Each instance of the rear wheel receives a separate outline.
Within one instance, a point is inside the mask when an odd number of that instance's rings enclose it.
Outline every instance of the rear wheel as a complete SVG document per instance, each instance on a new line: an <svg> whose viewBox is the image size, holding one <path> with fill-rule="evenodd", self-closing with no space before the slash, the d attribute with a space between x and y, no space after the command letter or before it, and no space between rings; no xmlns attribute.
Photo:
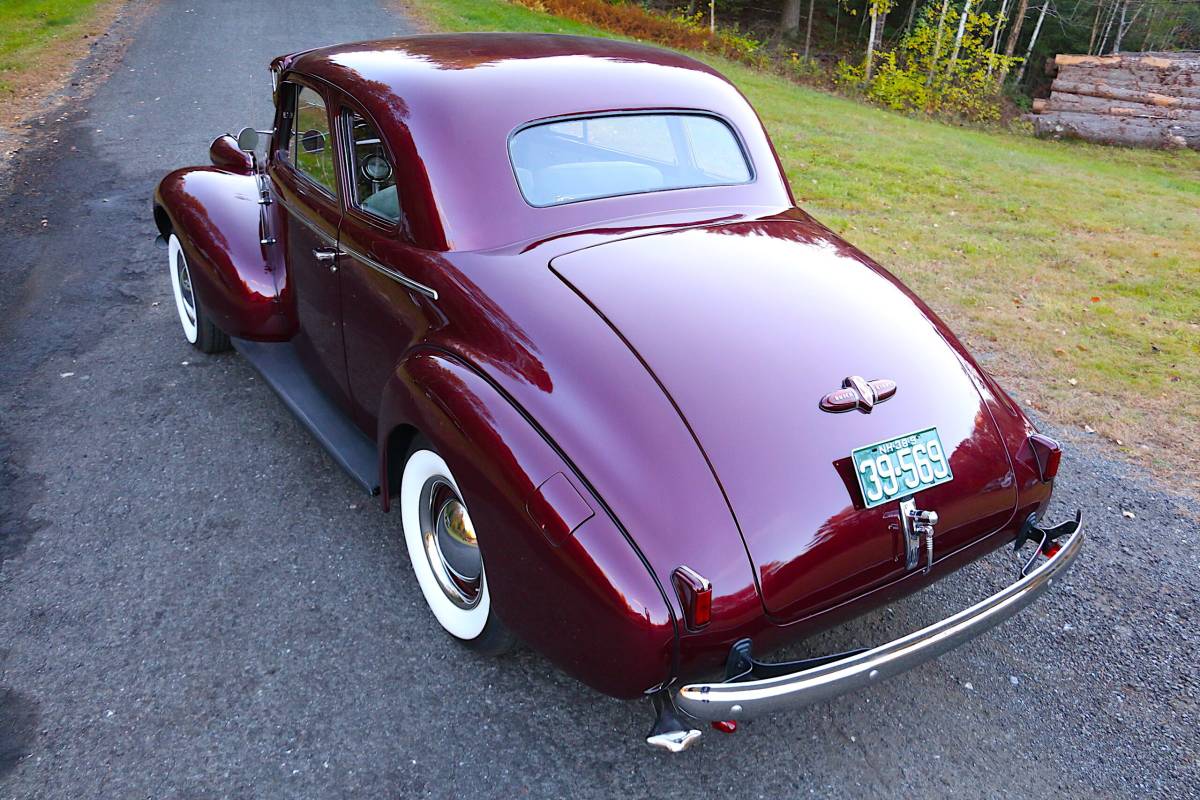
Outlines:
<svg viewBox="0 0 1200 800"><path fill-rule="evenodd" d="M202 352L210 354L224 351L230 348L230 338L213 323L195 293L187 261L178 238L172 233L168 239L169 263L174 299L186 340Z"/></svg>
<svg viewBox="0 0 1200 800"><path fill-rule="evenodd" d="M486 654L499 654L511 649L515 639L492 610L486 574L475 528L457 484L444 460L423 440L419 439L410 452L405 465L400 488L401 521L411 563L428 606L443 629L466 646Z"/></svg>

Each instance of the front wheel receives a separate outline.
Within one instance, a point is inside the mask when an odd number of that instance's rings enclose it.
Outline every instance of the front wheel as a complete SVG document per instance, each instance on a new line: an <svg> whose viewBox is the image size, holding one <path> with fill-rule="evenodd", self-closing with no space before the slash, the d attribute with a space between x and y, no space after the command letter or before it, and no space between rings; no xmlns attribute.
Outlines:
<svg viewBox="0 0 1200 800"><path fill-rule="evenodd" d="M446 463L426 442L419 440L410 452L402 476L400 495L401 521L411 563L428 606L443 629L466 646L486 654L499 654L511 649L515 639L492 610L486 574L475 528L457 484Z"/></svg>
<svg viewBox="0 0 1200 800"><path fill-rule="evenodd" d="M172 232L168 241L170 275L175 302L183 332L188 342L207 355L230 349L230 338L214 324L195 294L188 264L179 239Z"/></svg>

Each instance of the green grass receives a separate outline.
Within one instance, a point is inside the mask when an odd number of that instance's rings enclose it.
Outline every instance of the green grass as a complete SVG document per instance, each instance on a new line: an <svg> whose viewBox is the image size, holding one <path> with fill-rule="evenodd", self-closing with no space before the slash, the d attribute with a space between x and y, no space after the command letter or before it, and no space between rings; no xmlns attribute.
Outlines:
<svg viewBox="0 0 1200 800"><path fill-rule="evenodd" d="M1017 132L965 128L877 109L845 98L817 92L725 60L699 55L733 80L756 107L776 145L799 204L896 273L944 316L1018 396L1058 421L1093 426L1128 451L1170 472L1172 462L1200 457L1200 157L1197 152L1167 153L1044 141ZM431 26L446 30L517 30L609 35L605 32L498 0L418 0Z"/></svg>
<svg viewBox="0 0 1200 800"><path fill-rule="evenodd" d="M79 25L85 22L100 0L0 0L0 98L13 92L15 78L38 66L36 58L47 50L58 40L75 34Z"/></svg>

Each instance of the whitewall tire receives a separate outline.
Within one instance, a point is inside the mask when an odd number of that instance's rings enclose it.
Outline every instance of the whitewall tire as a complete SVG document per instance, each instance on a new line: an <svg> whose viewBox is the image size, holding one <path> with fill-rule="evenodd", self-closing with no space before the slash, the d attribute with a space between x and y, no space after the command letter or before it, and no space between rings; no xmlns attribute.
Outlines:
<svg viewBox="0 0 1200 800"><path fill-rule="evenodd" d="M483 652L498 653L511 647L512 638L493 612L487 578L474 527L456 481L445 461L423 441L418 441L410 452L403 470L399 500L402 527L409 557L421 591L430 610L443 629L460 642Z"/></svg>
<svg viewBox="0 0 1200 800"><path fill-rule="evenodd" d="M186 340L195 347L205 353L214 353L229 349L230 343L228 336L213 323L196 295L188 262L179 239L173 232L168 240L169 270L174 300L180 323Z"/></svg>

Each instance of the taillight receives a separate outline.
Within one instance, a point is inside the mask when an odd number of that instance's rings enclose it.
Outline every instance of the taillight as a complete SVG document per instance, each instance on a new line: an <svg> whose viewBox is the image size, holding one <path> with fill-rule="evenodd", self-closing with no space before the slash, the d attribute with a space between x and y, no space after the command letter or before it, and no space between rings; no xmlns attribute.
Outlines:
<svg viewBox="0 0 1200 800"><path fill-rule="evenodd" d="M1061 449L1059 444L1051 438L1038 433L1030 434L1028 440L1036 460L1041 480L1045 482L1054 478L1057 474L1061 459Z"/></svg>
<svg viewBox="0 0 1200 800"><path fill-rule="evenodd" d="M674 585L684 611L688 628L695 630L706 626L711 620L712 587L710 581L686 566L680 566L675 569L672 575Z"/></svg>

